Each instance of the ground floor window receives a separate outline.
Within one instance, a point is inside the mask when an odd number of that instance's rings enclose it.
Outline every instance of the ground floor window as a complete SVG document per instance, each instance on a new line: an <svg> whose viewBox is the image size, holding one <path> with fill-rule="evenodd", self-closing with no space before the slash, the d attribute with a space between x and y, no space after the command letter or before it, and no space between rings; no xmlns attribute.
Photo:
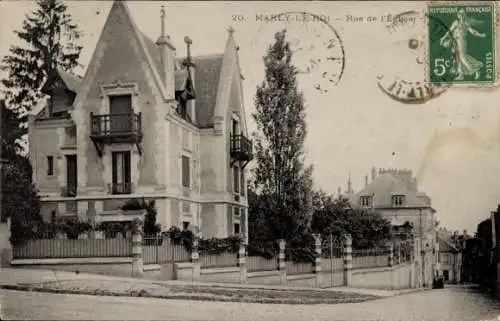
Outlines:
<svg viewBox="0 0 500 321"><path fill-rule="evenodd" d="M449 270L443 270L443 275L444 281L449 281Z"/></svg>

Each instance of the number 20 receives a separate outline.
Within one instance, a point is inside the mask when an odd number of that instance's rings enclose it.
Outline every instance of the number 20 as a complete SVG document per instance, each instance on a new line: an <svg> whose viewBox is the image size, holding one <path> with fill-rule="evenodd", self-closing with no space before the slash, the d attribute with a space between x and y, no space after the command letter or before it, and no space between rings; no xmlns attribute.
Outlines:
<svg viewBox="0 0 500 321"><path fill-rule="evenodd" d="M447 70L450 66L450 60L449 60L442 58L438 58L434 60L434 67L433 71L435 75L439 77L444 75L447 71Z"/></svg>

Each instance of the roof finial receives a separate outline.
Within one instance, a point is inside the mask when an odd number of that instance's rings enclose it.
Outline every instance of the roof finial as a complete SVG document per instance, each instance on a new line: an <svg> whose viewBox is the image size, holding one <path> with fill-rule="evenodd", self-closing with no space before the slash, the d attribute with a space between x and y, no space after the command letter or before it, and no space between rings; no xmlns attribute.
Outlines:
<svg viewBox="0 0 500 321"><path fill-rule="evenodd" d="M190 51L191 44L194 42L187 36L184 37L184 42L186 43L187 49L187 55L185 60L184 61L184 65L189 66L191 63L191 49Z"/></svg>
<svg viewBox="0 0 500 321"><path fill-rule="evenodd" d="M231 26L229 26L229 28L227 30L229 34L230 37L232 37L235 31L233 27Z"/></svg>
<svg viewBox="0 0 500 321"><path fill-rule="evenodd" d="M166 33L165 26L165 18L166 14L165 11L165 7L163 4L161 7L161 36L164 37L165 37Z"/></svg>

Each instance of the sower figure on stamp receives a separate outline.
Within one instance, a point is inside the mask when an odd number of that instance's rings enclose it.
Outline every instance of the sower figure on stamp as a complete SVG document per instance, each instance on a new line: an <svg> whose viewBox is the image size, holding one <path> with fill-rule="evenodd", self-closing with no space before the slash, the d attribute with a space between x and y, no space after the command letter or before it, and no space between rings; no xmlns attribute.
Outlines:
<svg viewBox="0 0 500 321"><path fill-rule="evenodd" d="M480 71L483 67L483 63L468 54L467 43L467 37L468 33L474 36L484 38L486 34L480 32L473 28L473 25L482 23L482 21L469 18L463 9L460 9L457 14L457 19L452 24L450 28L440 40L440 45L444 47L451 47L454 58L454 67L452 72L456 75L455 80L463 80L465 76L474 75L476 81L480 76ZM452 42L451 36L454 40Z"/></svg>

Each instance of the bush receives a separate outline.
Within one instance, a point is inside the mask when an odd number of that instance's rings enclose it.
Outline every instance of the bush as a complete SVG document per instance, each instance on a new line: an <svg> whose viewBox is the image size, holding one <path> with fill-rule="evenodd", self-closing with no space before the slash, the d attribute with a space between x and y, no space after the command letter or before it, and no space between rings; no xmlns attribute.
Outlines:
<svg viewBox="0 0 500 321"><path fill-rule="evenodd" d="M231 236L227 238L217 239L219 238L201 239L199 240L198 251L213 254L220 254L228 252L231 253L237 253L242 239L238 236ZM192 231L188 230L180 230L180 228L173 226L167 232L173 244L179 245L183 245L188 252L192 252L193 248L194 235Z"/></svg>
<svg viewBox="0 0 500 321"><path fill-rule="evenodd" d="M224 253L228 252L229 253L238 253L241 241L241 238L237 236L230 236L230 237L219 239L218 238L202 239L199 240L199 251L211 254L215 254L215 255Z"/></svg>
<svg viewBox="0 0 500 321"><path fill-rule="evenodd" d="M36 237L39 238L53 238L59 233L67 234L65 235L70 239L77 239L80 234L88 232L92 230L92 227L89 223L72 220L71 221L61 222L53 221L49 223L44 223L43 227L40 230Z"/></svg>
<svg viewBox="0 0 500 321"><path fill-rule="evenodd" d="M167 232L173 244L179 245L183 245L188 252L192 252L193 248L193 244L194 236L193 232L189 230L181 230L177 227L173 226Z"/></svg>
<svg viewBox="0 0 500 321"><path fill-rule="evenodd" d="M133 225L127 222L124 223L120 222L104 222L96 226L95 230L98 231L103 231L105 235L106 238L115 238L119 232L120 233L124 236L125 238L128 231L133 231Z"/></svg>
<svg viewBox="0 0 500 321"><path fill-rule="evenodd" d="M152 236L156 234L161 231L161 226L158 224L156 224L156 219L157 213L155 199L148 202L144 199L140 200L136 199L130 199L120 208L125 211L140 210L146 210L146 214L144 219L143 230L144 234L148 236Z"/></svg>

